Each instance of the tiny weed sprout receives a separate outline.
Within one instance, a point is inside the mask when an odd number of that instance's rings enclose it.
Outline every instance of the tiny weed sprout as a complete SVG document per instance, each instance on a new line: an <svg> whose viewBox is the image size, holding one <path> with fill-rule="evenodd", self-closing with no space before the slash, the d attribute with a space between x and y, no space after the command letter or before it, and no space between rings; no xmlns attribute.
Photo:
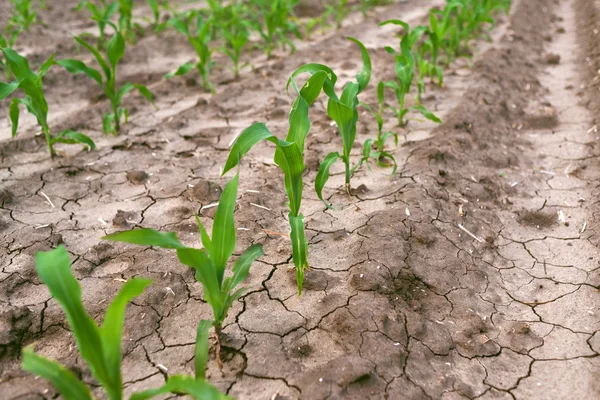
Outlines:
<svg viewBox="0 0 600 400"><path fill-rule="evenodd" d="M398 135L390 131L383 132L383 128L384 122L383 118L385 101L384 94L384 82L379 82L377 87L378 109L375 110L365 103L360 103L364 108L376 118L378 129L376 140L370 139L366 140L363 146L363 161L368 162L369 159L374 159L378 166L383 167L387 167L392 166L392 170L391 175L395 174L397 168L397 164L393 155L385 150L385 144L388 138L393 137L396 148L398 145ZM393 163L389 165L385 160L388 159Z"/></svg>
<svg viewBox="0 0 600 400"><path fill-rule="evenodd" d="M393 111L397 118L399 126L406 126L405 117L411 109L419 112L426 118L437 123L441 123L440 119L424 107L419 105L408 108L405 105L405 97L409 92L414 80L416 64L415 56L413 52L413 48L417 41L425 31L425 27L419 26L412 30L406 22L399 20L389 20L381 23L380 25L390 24L401 25L404 29L404 34L401 39L400 46L400 53L390 47L386 47L386 51L395 56L395 69L397 77L397 81L389 81L384 83L385 86L393 90L396 96L397 102L397 107L388 107Z"/></svg>
<svg viewBox="0 0 600 400"><path fill-rule="evenodd" d="M53 55L42 65L37 73L32 71L27 60L10 48L2 48L7 66L15 77L15 81L8 83L0 82L0 102L20 88L25 94L25 98L12 98L9 108L9 115L12 126L12 138L16 137L20 113L19 105L24 105L30 114L35 116L45 138L52 159L56 154L53 146L57 143L74 144L79 144L87 148L95 148L94 142L87 136L82 133L69 130L63 131L55 136L51 135L48 123L48 105L43 90L42 78L54 63Z"/></svg>
<svg viewBox="0 0 600 400"><path fill-rule="evenodd" d="M87 362L92 374L104 390L109 400L123 400L123 380L121 372L121 347L126 305L136 297L142 294L151 281L147 279L134 278L127 281L107 308L102 325L98 326L94 320L86 311L82 302L81 286L71 272L69 254L63 246L59 246L56 250L36 253L36 268L41 280L48 288L52 296L59 304L65 313L81 356ZM167 393L187 394L198 400L213 399L223 400L230 399L205 381L206 363L208 359L208 331L213 321L203 321L198 325L195 349L196 377L177 375L169 377L164 387L131 394L130 400L143 400ZM46 358L34 352L34 344L24 348L22 352L22 369L49 380L55 387L65 400L93 400L92 390L69 369L57 362Z"/></svg>
<svg viewBox="0 0 600 400"><path fill-rule="evenodd" d="M302 37L296 25L291 19L293 15L293 9L299 0L253 0L252 6L256 8L256 12L252 18L254 28L259 34L265 43L257 45L264 51L268 58L272 57L272 53L279 43L284 48L289 45L292 53L296 50L292 41L287 35L292 32L298 39Z"/></svg>
<svg viewBox="0 0 600 400"><path fill-rule="evenodd" d="M87 1L82 1L76 6L75 11L79 11L85 8L91 13L92 20L94 20L98 26L99 31L98 46L99 49L104 49L106 46L106 36L105 32L107 23L119 9L119 5L116 2L106 3L106 0L102 0L99 5L91 1L85 0Z"/></svg>
<svg viewBox="0 0 600 400"><path fill-rule="evenodd" d="M202 90L214 92L214 85L209 81L211 71L215 63L211 58L214 51L210 46L211 35L210 32L213 20L204 16L203 14L197 11L191 11L182 14L175 18L169 20L169 25L173 27L176 31L184 35L195 50L198 58L197 63L189 62L182 65L174 72L165 75L166 79L176 76L182 76L196 68L202 79Z"/></svg>
<svg viewBox="0 0 600 400"><path fill-rule="evenodd" d="M149 280L138 278L131 279L125 283L106 311L102 325L98 326L92 317L86 312L82 302L81 287L71 272L69 254L63 246L59 246L56 250L36 253L36 267L41 280L48 288L53 298L59 303L66 315L81 356L87 362L93 375L103 388L109 400L122 400L123 394L121 367L121 342L126 306L134 298L140 295L150 283ZM23 369L51 381L66 400L84 400L93 398L90 389L69 370L57 362L49 360L35 353L32 345L23 349Z"/></svg>
<svg viewBox="0 0 600 400"><path fill-rule="evenodd" d="M288 215L291 230L292 252L293 261L296 269L296 277L299 296L302 291L305 270L309 270L308 257L308 244L305 236L304 225L304 217L300 212L303 188L304 156L304 146L306 138L310 130L310 122L308 114L309 107L316 100L324 86L329 87L328 91L332 91L336 78L335 74L328 67L317 64L306 64L294 72L288 82L288 88L291 83L297 94L289 115L289 128L286 140L279 139L270 132L264 123L253 124L242 132L233 145L223 170L223 175L239 164L243 156L249 152L252 147L262 140L271 141L276 147L274 160L284 174L284 182L290 211ZM297 86L293 77L307 71L311 76L300 90Z"/></svg>
<svg viewBox="0 0 600 400"><path fill-rule="evenodd" d="M187 247L180 243L175 233L163 233L150 229L143 229L121 232L108 235L103 238L107 240L159 247L169 249L175 249L181 263L193 268L196 272L196 278L203 286L205 299L213 310L214 319L213 323L218 339L220 335L223 322L230 307L245 292L244 288L234 290L248 275L251 264L263 254L262 245L252 245L235 261L232 267L232 276L225 278L226 266L234 251L236 242L236 231L234 223L234 211L237 198L238 174L226 184L221 196L214 219L211 239L198 217L197 222L199 227L201 241L205 249L201 250ZM217 360L221 368L219 342L217 342Z"/></svg>
<svg viewBox="0 0 600 400"><path fill-rule="evenodd" d="M341 136L343 146L341 154L337 152L333 152L327 155L321 163L319 169L315 182L315 188L317 195L329 209L332 206L324 200L322 196L322 191L329 177L329 171L331 166L339 159L345 164L345 188L347 193L350 194L350 180L352 175L360 166L364 160L364 156L353 168L351 165L350 154L355 141L356 133L356 127L358 120L358 111L357 109L359 104L358 95L367 87L370 80L372 67L370 57L367 50L363 44L356 39L348 37L349 40L355 43L360 47L363 63L363 67L356 77L356 82L351 81L346 84L339 99L333 89L326 91L328 98L327 113L331 119L335 121Z"/></svg>
<svg viewBox="0 0 600 400"><path fill-rule="evenodd" d="M95 81L100 85L111 104L112 112L105 115L103 119L103 129L105 134L110 134L117 135L120 130L120 122L122 118L126 124L128 121L128 110L122 106L122 97L133 89L137 89L144 97L153 104L153 97L149 90L144 85L128 83L122 86L117 91L116 82L116 73L117 65L124 55L125 49L125 42L122 35L118 32L115 33L107 45L107 55L105 59L101 54L82 38L77 36L74 38L78 43L86 48L94 55L104 74L104 80L101 73L96 69L88 66L81 61L73 59L66 59L55 62L60 65L73 74L83 73Z"/></svg>
<svg viewBox="0 0 600 400"><path fill-rule="evenodd" d="M231 60L233 64L234 79L239 78L240 60L243 49L247 46L249 39L249 24L246 20L244 14L244 7L242 3L234 3L225 7L224 17L220 22L222 37L224 45L221 49Z"/></svg>

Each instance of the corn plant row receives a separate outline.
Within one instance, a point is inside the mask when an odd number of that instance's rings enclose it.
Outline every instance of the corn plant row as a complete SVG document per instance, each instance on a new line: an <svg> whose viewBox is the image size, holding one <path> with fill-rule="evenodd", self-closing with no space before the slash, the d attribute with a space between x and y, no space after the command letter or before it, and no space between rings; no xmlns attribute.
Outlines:
<svg viewBox="0 0 600 400"><path fill-rule="evenodd" d="M263 253L261 244L252 245L235 259L228 274L227 268L233 256L236 240L234 217L241 159L260 141L265 140L275 144L274 161L283 172L285 192L288 198L291 247L299 296L302 292L305 272L309 269L308 248L301 206L304 187L303 183L305 142L311 127L309 109L322 93L328 98L327 114L337 126L342 140L341 152L329 153L321 163L315 182L315 192L328 208L332 207L321 194L329 177L329 169L338 159L344 163L346 192L350 195L351 177L362 164L373 158L381 166L397 168L395 159L385 148L385 141L392 136L397 146L398 134L383 129L386 107L396 115L399 125L404 125L408 111L404 102L417 73L418 96L423 92L423 77L435 75L440 84L443 78L437 59L442 52L447 56L452 50L443 43L469 43L465 37L439 36L437 51L433 52L431 29L419 26L414 29L401 20L390 20L382 23L400 25L404 30L399 49L385 48L394 56L397 81L381 82L377 85L377 108L360 102L359 96L369 84L372 71L371 59L365 46L357 39L349 38L361 51L363 66L355 79L345 84L339 96L336 91L337 75L329 66L313 63L302 66L292 74L287 84L297 94L289 115L289 128L284 141L273 134L264 123L256 123L244 130L234 142L224 167L222 175L237 167L239 171L224 187L213 222L211 235L196 216L202 249L189 247L181 243L175 234L142 229L113 233L103 238L108 240L175 250L180 263L194 269L196 278L202 285L205 299L212 309L213 319L199 321L194 354L195 376L171 375L162 387L133 394L130 399L141 400L168 393L189 395L197 399L228 399L205 380L208 357L208 335L211 327L215 329L217 365L221 368L220 347L221 330L230 308L244 293L245 288L237 288L247 278L251 266ZM71 272L69 253L61 246L53 251L37 253L36 266L41 279L64 310L81 355L110 400L123 399L120 349L126 304L144 292L150 281L142 278L134 278L125 283L106 311L102 325L98 326L84 308L81 298L81 288ZM117 133L121 116L127 117L127 111L120 106L124 94L135 88L152 102L152 97L145 87L127 83L119 89L115 86L116 67L126 51L122 28L105 21L116 30L106 47L106 57L79 36L76 40L94 55L104 74L77 60L47 60L36 73L30 70L27 60L9 48L1 49L16 80L10 83L0 83L0 101L21 88L26 97L11 100L10 113L14 136L18 127L19 105L24 105L37 119L47 140L51 155L55 154L53 143L76 143L93 148L93 141L81 133L68 131L52 136L47 121L48 107L43 94L42 78L51 66L57 64L74 73L83 73L97 82L107 94L113 110L105 119L105 133ZM30 345L23 350L23 369L50 380L65 399L93 399L92 390L63 365L38 355ZM168 22L177 30L186 34L198 52L199 62L180 67L181 74L196 68L201 74L212 67L210 58L204 58L203 43L218 33L215 23L207 22L201 12L187 12ZM472 35L482 30L473 20L489 23L496 6L485 0L474 2L459 0L448 3L448 21L443 23L445 13L432 12L430 19L452 26L468 26ZM352 165L350 153L355 141L359 106L365 107L377 120L377 138L366 140L358 164ZM411 108L437 123L441 121L419 103ZM385 89L395 92L398 107L385 105ZM244 42L248 37L233 29L232 38ZM297 85L296 78L305 74L310 75L302 86ZM267 29L264 33L266 44L273 32ZM212 7L223 6L214 0ZM210 89L210 81L202 81Z"/></svg>

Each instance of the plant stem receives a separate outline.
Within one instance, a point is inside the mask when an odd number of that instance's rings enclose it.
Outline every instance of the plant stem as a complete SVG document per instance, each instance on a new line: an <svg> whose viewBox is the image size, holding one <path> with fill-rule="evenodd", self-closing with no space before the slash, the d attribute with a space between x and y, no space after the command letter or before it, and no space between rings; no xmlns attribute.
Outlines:
<svg viewBox="0 0 600 400"><path fill-rule="evenodd" d="M119 133L120 129L120 116L118 112L118 108L120 107L114 103L113 102L112 107L114 116L114 120L115 134L116 135Z"/></svg>
<svg viewBox="0 0 600 400"><path fill-rule="evenodd" d="M47 144L52 160L56 155L54 149L53 150L52 138L50 134L49 129L47 125L46 126L42 125L42 131L44 134Z"/></svg>
<svg viewBox="0 0 600 400"><path fill-rule="evenodd" d="M221 331L222 328L220 324L215 323L214 327L215 331L216 339L216 359L217 365L222 374L223 374L223 363L221 359L221 345L220 341Z"/></svg>

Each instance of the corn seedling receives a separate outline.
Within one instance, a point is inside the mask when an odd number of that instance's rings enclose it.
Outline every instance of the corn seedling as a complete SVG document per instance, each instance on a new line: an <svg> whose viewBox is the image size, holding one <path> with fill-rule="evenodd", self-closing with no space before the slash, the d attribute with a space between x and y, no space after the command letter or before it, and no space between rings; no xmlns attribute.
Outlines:
<svg viewBox="0 0 600 400"><path fill-rule="evenodd" d="M326 9L330 15L334 15L336 29L340 29L343 21L350 12L351 11L348 5L348 0L334 0L334 3L326 3Z"/></svg>
<svg viewBox="0 0 600 400"><path fill-rule="evenodd" d="M12 14L9 20L8 24L9 26L18 27L23 31L27 31L31 25L37 21L37 11L38 10L34 9L33 0L9 0L13 8Z"/></svg>
<svg viewBox="0 0 600 400"><path fill-rule="evenodd" d="M288 199L289 212L288 217L291 230L292 256L296 271L296 277L299 296L302 291L305 270L309 270L308 257L308 244L305 236L304 225L304 217L300 212L303 188L304 156L304 146L306 138L310 130L310 121L308 115L309 106L316 100L323 87L328 92L332 92L337 78L331 69L319 64L306 64L294 72L288 82L288 88L291 83L297 94L289 115L289 128L286 140L279 139L270 132L264 123L253 124L242 132L233 145L223 170L223 175L239 164L242 157L248 153L252 147L262 140L272 142L276 147L274 160L284 174L285 189ZM297 86L293 78L304 72L311 73L310 77L300 90Z"/></svg>
<svg viewBox="0 0 600 400"><path fill-rule="evenodd" d="M127 304L142 293L151 282L147 279L135 278L128 280L122 287L107 309L102 325L98 326L94 320L86 311L82 302L81 286L71 272L69 254L63 246L59 246L56 250L36 253L36 267L41 280L48 288L53 298L59 303L66 315L81 356L87 362L93 375L103 388L109 400L123 400L123 381L121 371L121 350L122 334ZM171 376L163 387L132 394L129 400L143 400L167 393L189 394L197 400L212 399L229 399L205 381L205 373L208 356L208 330L212 321L201 321L198 327L195 351L196 376L194 378L180 375ZM93 400L92 390L71 371L56 361L50 360L34 352L34 344L24 348L22 365L23 369L48 380L52 383L65 400Z"/></svg>
<svg viewBox="0 0 600 400"><path fill-rule="evenodd" d="M166 75L165 78L170 78L174 76L181 76L189 73L192 69L196 68L202 79L202 86L203 90L214 92L214 87L210 81L210 73L214 65L214 61L211 58L214 51L210 46L210 30L214 22L211 18L207 18L197 11L190 11L182 14L175 18L169 20L169 25L181 34L185 35L188 41L194 48L198 57L198 62L188 62L182 65L175 71Z"/></svg>
<svg viewBox="0 0 600 400"><path fill-rule="evenodd" d="M258 32L264 43L258 45L265 53L269 59L272 55L272 53L279 43L284 48L289 45L292 53L296 50L292 41L287 34L292 33L299 39L302 37L295 23L292 22L293 13L293 9L299 0L253 0L251 6L256 8L257 11L252 18L254 28Z"/></svg>
<svg viewBox="0 0 600 400"><path fill-rule="evenodd" d="M107 3L106 0L102 0L98 6L95 2L85 0L87 1L82 1L76 6L75 11L79 11L85 8L91 13L92 20L96 22L99 30L98 49L104 49L106 45L106 35L105 33L107 24L119 9L119 5L114 2Z"/></svg>
<svg viewBox="0 0 600 400"><path fill-rule="evenodd" d="M133 0L118 0L118 8L119 16L118 21L119 31L122 36L131 42L135 42L135 38L134 25L132 21L133 15Z"/></svg>
<svg viewBox="0 0 600 400"><path fill-rule="evenodd" d="M86 312L82 302L81 287L71 272L69 254L63 246L59 246L56 250L36 253L36 267L41 280L48 288L53 298L59 303L66 315L81 356L88 364L93 375L103 388L109 400L119 400L123 398L121 367L121 341L126 305L134 298L140 295L150 283L150 280L135 278L127 281L107 309L102 326L98 326L92 317ZM67 400L89 400L93 398L90 389L69 370L57 362L49 360L35 353L32 347L26 347L23 351L23 369L49 380Z"/></svg>
<svg viewBox="0 0 600 400"><path fill-rule="evenodd" d="M175 249L181 263L193 268L196 272L196 278L203 286L205 299L210 305L213 311L214 319L213 325L219 339L223 322L230 307L245 292L244 288L233 290L247 277L251 264L263 254L262 245L251 245L235 262L232 267L233 276L224 277L227 264L233 253L236 242L236 231L234 223L234 211L236 203L238 183L238 174L224 187L214 219L211 238L198 218L196 218L200 232L200 236L204 249L189 248L180 243L175 233L163 233L150 229L142 229L116 233L103 237L107 240L159 247L169 249ZM220 345L217 343L217 357L220 366Z"/></svg>
<svg viewBox="0 0 600 400"><path fill-rule="evenodd" d="M433 82L433 77L436 77L438 81L438 85L441 87L443 84L443 70L441 67L426 59L424 54L428 46L424 44L419 48L420 52L421 53L416 55L416 60L418 73L417 84L417 104L421 104L421 100L422 94L426 92L426 87L425 78L430 76Z"/></svg>
<svg viewBox="0 0 600 400"><path fill-rule="evenodd" d="M397 77L397 81L389 81L384 83L385 87L392 89L396 95L397 107L388 107L393 111L397 118L399 126L406 126L405 117L411 109L419 112L426 118L437 123L441 123L440 119L424 107L419 105L408 108L405 104L405 97L409 92L414 80L415 71L416 65L415 56L412 50L417 41L425 31L425 27L419 26L412 30L406 22L399 20L389 20L381 23L380 25L390 24L401 25L404 29L404 34L401 39L400 46L400 52L396 52L392 47L386 47L386 50L395 57L395 70Z"/></svg>
<svg viewBox="0 0 600 400"><path fill-rule="evenodd" d="M42 78L54 63L53 55L41 66L37 73L32 71L27 60L10 48L2 48L6 64L16 79L10 83L0 82L0 101L6 98L18 89L23 90L25 98L12 98L9 108L9 115L12 126L12 138L16 137L18 129L18 124L20 113L20 105L24 105L30 114L35 116L45 138L51 157L56 155L53 145L57 143L72 144L79 144L87 148L95 148L94 142L87 136L81 133L70 130L63 131L55 136L51 135L48 123L48 105L43 90Z"/></svg>
<svg viewBox="0 0 600 400"><path fill-rule="evenodd" d="M249 23L245 20L244 7L242 3L234 3L225 7L223 18L220 22L222 37L224 45L221 49L231 60L233 64L234 77L237 79L239 77L240 61L243 49L247 46L249 39Z"/></svg>
<svg viewBox="0 0 600 400"><path fill-rule="evenodd" d="M370 58L367 50L361 42L356 39L348 37L349 40L357 44L361 50L363 63L363 67L356 77L356 82L350 81L345 85L340 97L337 96L334 90L327 91L326 93L329 98L327 108L327 113L330 118L335 121L342 139L342 153L334 152L328 154L321 163L319 169L315 182L315 189L318 196L328 208L332 207L322 198L322 191L329 177L329 172L330 168L337 160L341 160L345 166L345 188L347 193L350 194L350 183L351 177L364 161L364 156L355 166L351 166L350 154L355 141L356 133L356 127L358 120L358 107L359 103L358 96L367 86L370 80L372 67Z"/></svg>
<svg viewBox="0 0 600 400"><path fill-rule="evenodd" d="M73 59L66 59L55 62L62 66L68 71L74 74L83 73L100 85L111 104L112 112L104 115L103 122L103 129L105 134L110 134L117 135L120 130L120 123L122 118L126 124L128 121L128 110L122 106L122 97L133 89L137 89L144 97L153 104L153 97L149 90L144 85L127 83L122 86L117 90L116 81L116 75L117 65L124 55L125 51L125 42L123 36L115 29L115 33L108 44L105 58L95 49L81 37L75 37L76 42L88 49L93 54L101 68L104 75L103 79L101 72L94 68L88 66L81 61Z"/></svg>
<svg viewBox="0 0 600 400"><path fill-rule="evenodd" d="M383 117L385 106L384 90L385 90L384 82L379 82L377 88L378 106L377 110L375 110L365 103L360 103L364 108L376 118L378 129L376 140L371 139L367 139L363 145L363 162L368 162L369 159L374 159L378 166L386 168L391 165L384 160L389 159L392 163L392 170L391 175L395 174L397 168L397 164L393 155L385 150L385 144L388 138L392 137L397 148L398 144L398 135L390 131L383 132L383 128L384 122Z"/></svg>
<svg viewBox="0 0 600 400"><path fill-rule="evenodd" d="M18 37L22 31L21 29L14 29L8 26L5 32L5 35L0 34L0 48L6 48L13 49L15 43ZM0 57L0 69L4 71L4 74L7 81L12 77L11 71L3 57Z"/></svg>
<svg viewBox="0 0 600 400"><path fill-rule="evenodd" d="M153 17L152 21L150 21L153 27L155 33L159 33L166 28L168 22L161 22L161 8L168 9L168 0L147 0L149 6L152 12Z"/></svg>

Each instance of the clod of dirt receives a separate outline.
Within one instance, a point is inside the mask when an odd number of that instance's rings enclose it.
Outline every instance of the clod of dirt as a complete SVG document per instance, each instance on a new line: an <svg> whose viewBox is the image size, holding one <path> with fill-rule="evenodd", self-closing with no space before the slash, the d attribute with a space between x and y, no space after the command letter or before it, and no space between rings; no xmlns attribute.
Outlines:
<svg viewBox="0 0 600 400"><path fill-rule="evenodd" d="M30 328L33 326L32 313L27 307L17 307L0 313L0 361L6 357L17 357L20 353L22 347L28 339L29 341L33 335Z"/></svg>
<svg viewBox="0 0 600 400"><path fill-rule="evenodd" d="M566 32L565 28L564 27L560 27L556 29L556 32L562 34Z"/></svg>
<svg viewBox="0 0 600 400"><path fill-rule="evenodd" d="M187 87L196 87L198 84L196 79L192 78L187 78L185 81L186 88Z"/></svg>
<svg viewBox="0 0 600 400"><path fill-rule="evenodd" d="M551 226L555 224L557 219L556 213L552 212L532 211L525 210L519 213L516 221L522 225L530 226L538 228L546 228Z"/></svg>
<svg viewBox="0 0 600 400"><path fill-rule="evenodd" d="M149 177L149 176L146 172L142 171L129 171L126 176L127 178L131 183L140 185L146 183Z"/></svg>
<svg viewBox="0 0 600 400"><path fill-rule="evenodd" d="M0 190L0 206L4 206L6 204L11 204L13 201L13 197L14 199L13 193L7 189L3 189L5 190Z"/></svg>
<svg viewBox="0 0 600 400"><path fill-rule="evenodd" d="M341 69L344 70L351 70L355 68L356 66L354 63L348 60L346 60L343 64L342 62Z"/></svg>
<svg viewBox="0 0 600 400"><path fill-rule="evenodd" d="M560 62L561 57L557 54L551 53L546 56L546 60L545 60L548 65L558 65Z"/></svg>
<svg viewBox="0 0 600 400"><path fill-rule="evenodd" d="M310 18L314 17L321 16L324 11L324 3L319 0L301 0L294 10L296 16L301 17L310 17Z"/></svg>
<svg viewBox="0 0 600 400"><path fill-rule="evenodd" d="M131 227L131 223L129 221L133 220L136 216L137 215L133 212L127 212L122 210L118 210L112 222L115 227L126 229L130 227Z"/></svg>
<svg viewBox="0 0 600 400"><path fill-rule="evenodd" d="M198 202L202 204L209 204L218 201L220 197L222 192L222 188L217 184L213 182L205 180L200 180L194 184L194 187L189 190L189 196L190 200Z"/></svg>
<svg viewBox="0 0 600 400"><path fill-rule="evenodd" d="M351 195L358 195L365 194L369 192L369 189L363 183L356 188L351 189L350 191Z"/></svg>
<svg viewBox="0 0 600 400"><path fill-rule="evenodd" d="M550 129L556 127L559 123L557 113L555 108L548 104L539 105L530 107L526 110L527 117L526 121L529 128L538 129Z"/></svg>

